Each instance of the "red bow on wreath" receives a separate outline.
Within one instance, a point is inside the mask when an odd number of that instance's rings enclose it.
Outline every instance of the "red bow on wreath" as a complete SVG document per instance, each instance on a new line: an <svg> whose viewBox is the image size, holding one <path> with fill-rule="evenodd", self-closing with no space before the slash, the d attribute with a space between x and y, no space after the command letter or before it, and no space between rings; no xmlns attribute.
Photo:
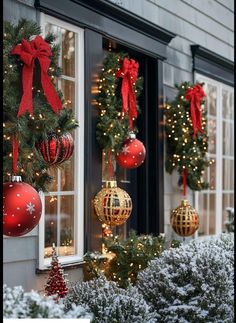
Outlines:
<svg viewBox="0 0 236 323"><path fill-rule="evenodd" d="M127 113L128 111L128 105L129 107L129 119L130 129L132 129L133 125L133 119L137 118L136 96L135 94L134 87L133 87L137 79L138 73L139 63L132 59L130 61L126 58L124 58L122 68L116 72L116 76L119 77L123 78L122 83L121 91L122 97L122 112Z"/></svg>
<svg viewBox="0 0 236 323"><path fill-rule="evenodd" d="M193 88L189 88L186 93L185 98L186 100L190 101L190 108L191 116L193 127L193 138L195 138L198 131L202 133L204 132L202 128L201 122L202 120L202 113L200 105L201 99L206 96L205 92L200 84L196 84Z"/></svg>
<svg viewBox="0 0 236 323"><path fill-rule="evenodd" d="M41 69L41 82L43 90L48 102L52 108L55 113L58 113L59 109L62 109L62 104L49 77L47 73L50 65L51 60L49 58L52 54L51 49L48 43L43 40L41 36L36 36L35 39L30 42L22 38L22 42L14 47L10 53L14 55L19 55L21 60L24 64L22 74L23 94L21 100L17 117L18 117L28 110L30 114L33 114L32 93L32 87L33 75L34 63L35 59L38 59Z"/></svg>

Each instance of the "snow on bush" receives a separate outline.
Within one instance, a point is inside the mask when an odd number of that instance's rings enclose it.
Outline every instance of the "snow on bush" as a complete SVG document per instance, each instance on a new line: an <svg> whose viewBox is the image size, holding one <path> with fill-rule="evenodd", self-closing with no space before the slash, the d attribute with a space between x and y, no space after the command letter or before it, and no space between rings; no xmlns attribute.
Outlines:
<svg viewBox="0 0 236 323"><path fill-rule="evenodd" d="M234 310L233 306L234 296L234 239L233 234L223 234L219 237L200 241L194 240L187 244L183 245L178 248L164 251L160 257L151 261L146 269L139 273L137 287L147 301L157 313L159 322L185 323L189 322L198 323L225 322L234 322Z"/></svg>
<svg viewBox="0 0 236 323"><path fill-rule="evenodd" d="M85 306L78 306L72 305L70 310L66 311L65 305L64 305L62 300L55 302L52 297L45 297L39 294L35 291L25 293L22 287L18 286L11 288L4 284L3 289L3 317L6 318L90 318L91 320L92 317Z"/></svg>
<svg viewBox="0 0 236 323"><path fill-rule="evenodd" d="M77 283L71 287L68 294L64 300L67 307L70 308L71 304L82 305L80 306L88 305L90 310L94 316L93 323L152 323L156 322L156 314L150 311L150 308L145 301L142 296L138 291L137 288L130 285L125 289L119 288L115 282L107 280L104 275L97 278L86 282Z"/></svg>

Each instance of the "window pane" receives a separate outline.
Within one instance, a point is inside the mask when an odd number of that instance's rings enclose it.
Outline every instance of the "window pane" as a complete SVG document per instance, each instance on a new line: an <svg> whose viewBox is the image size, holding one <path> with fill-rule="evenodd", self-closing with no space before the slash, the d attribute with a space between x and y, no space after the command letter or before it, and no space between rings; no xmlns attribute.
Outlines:
<svg viewBox="0 0 236 323"><path fill-rule="evenodd" d="M198 212L199 216L199 226L198 235L206 235L208 231L207 229L208 225L208 211L207 202L208 194L200 193L198 194L199 198L198 202L199 204Z"/></svg>
<svg viewBox="0 0 236 323"><path fill-rule="evenodd" d="M208 114L213 115L211 116L216 116L217 98L217 88L215 86L208 84L206 90L206 103Z"/></svg>
<svg viewBox="0 0 236 323"><path fill-rule="evenodd" d="M69 81L64 79L60 79L61 85L61 90L63 94L65 102L64 104L66 107L74 109L75 107L75 85L73 81Z"/></svg>
<svg viewBox="0 0 236 323"><path fill-rule="evenodd" d="M223 121L223 146L222 144L223 151L223 155L233 156L234 150L234 131L233 124L229 122L225 121Z"/></svg>
<svg viewBox="0 0 236 323"><path fill-rule="evenodd" d="M61 168L61 191L73 191L74 189L74 175L75 177L74 168L74 154L73 154L68 163L62 170Z"/></svg>
<svg viewBox="0 0 236 323"><path fill-rule="evenodd" d="M223 118L230 119L232 119L232 116L233 106L230 105L230 94L227 90L223 89L222 92L222 112ZM231 100L232 102L232 98L231 96Z"/></svg>
<svg viewBox="0 0 236 323"><path fill-rule="evenodd" d="M226 208L230 207L234 207L234 194L222 194L222 231L224 231L226 230L224 221L228 220L228 211L227 213Z"/></svg>
<svg viewBox="0 0 236 323"><path fill-rule="evenodd" d="M222 162L222 180L223 190L233 190L234 188L234 161L232 160L226 159L224 158Z"/></svg>
<svg viewBox="0 0 236 323"><path fill-rule="evenodd" d="M72 31L64 30L66 29L61 29L62 37L62 74L67 76L74 77L75 75L75 35Z"/></svg>
<svg viewBox="0 0 236 323"><path fill-rule="evenodd" d="M217 233L215 231L216 214L216 195L214 194L210 194L209 199L210 199L209 204L209 235Z"/></svg>
<svg viewBox="0 0 236 323"><path fill-rule="evenodd" d="M55 168L51 168L48 170L48 174L53 177L53 179L51 183L49 184L48 189L49 192L56 192L58 189L58 170Z"/></svg>
<svg viewBox="0 0 236 323"><path fill-rule="evenodd" d="M59 27L48 23L47 25L46 23L45 30L46 34L51 33L52 33L56 36L55 43L57 44L61 44L61 28Z"/></svg>
<svg viewBox="0 0 236 323"><path fill-rule="evenodd" d="M208 152L214 154L216 153L216 120L208 118L208 131L209 141Z"/></svg>
<svg viewBox="0 0 236 323"><path fill-rule="evenodd" d="M61 200L60 225L60 242L59 255L62 256L66 256L75 254L75 250L74 231L74 196L61 196Z"/></svg>
<svg viewBox="0 0 236 323"><path fill-rule="evenodd" d="M229 101L229 105L231 113L231 118L233 121L234 117L234 94L232 91L230 94Z"/></svg>
<svg viewBox="0 0 236 323"><path fill-rule="evenodd" d="M51 257L52 248L52 244L55 243L56 246L57 242L57 201L58 197L56 196L46 196L45 199L45 244L44 257L46 258Z"/></svg>
<svg viewBox="0 0 236 323"><path fill-rule="evenodd" d="M216 162L214 163L209 167L210 173L210 177L209 186L210 190L216 190Z"/></svg>

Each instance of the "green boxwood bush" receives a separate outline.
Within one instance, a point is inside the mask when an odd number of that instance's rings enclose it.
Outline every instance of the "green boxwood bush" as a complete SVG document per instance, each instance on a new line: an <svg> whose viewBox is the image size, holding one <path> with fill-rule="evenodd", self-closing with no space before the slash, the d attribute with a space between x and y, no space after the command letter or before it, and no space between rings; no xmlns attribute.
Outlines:
<svg viewBox="0 0 236 323"><path fill-rule="evenodd" d="M105 276L99 276L101 277L85 282L77 283L70 289L68 294L64 300L69 311L72 303L83 307L87 305L94 316L93 323L153 323L157 322L155 312L151 312L150 307L146 302L143 297L138 291L137 288L130 285L125 289L119 288L115 282L106 280Z"/></svg>
<svg viewBox="0 0 236 323"><path fill-rule="evenodd" d="M88 308L85 306L75 306L73 303L69 311L66 308L62 300L54 301L52 296L48 297L40 295L38 292L34 291L28 292L26 294L21 286L17 286L13 288L11 288L4 284L3 289L3 318L20 318L18 319L29 318L87 318L92 319L92 315L88 312Z"/></svg>
<svg viewBox="0 0 236 323"><path fill-rule="evenodd" d="M164 251L159 258L151 261L146 269L139 273L138 277L137 286L139 290L143 295L145 299L157 313L158 317L158 322L179 323L193 323L234 322L234 310L233 306L234 298L234 240L232 234L222 234L220 237L210 238L206 240L194 240L187 244L183 245L178 248Z"/></svg>

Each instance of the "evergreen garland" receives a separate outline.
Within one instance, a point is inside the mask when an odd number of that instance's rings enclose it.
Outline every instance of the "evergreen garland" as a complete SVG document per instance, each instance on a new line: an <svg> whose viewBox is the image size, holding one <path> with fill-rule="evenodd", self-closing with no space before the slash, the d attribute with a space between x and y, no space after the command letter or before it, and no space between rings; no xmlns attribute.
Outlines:
<svg viewBox="0 0 236 323"><path fill-rule="evenodd" d="M215 160L209 160L206 155L208 147L207 122L207 113L206 109L202 109L202 127L205 133L198 133L194 140L193 135L192 122L190 116L190 102L185 99L186 92L189 88L195 86L188 82L184 82L179 85L175 85L179 92L176 98L173 102L167 104L164 111L165 119L166 143L166 171L171 174L176 168L180 176L178 182L179 186L183 184L183 169L187 169L187 184L190 189L199 191L200 190L208 188L209 184L202 179L205 168L212 164ZM200 105L204 105L204 100L202 100ZM199 85L203 86L203 83Z"/></svg>
<svg viewBox="0 0 236 323"><path fill-rule="evenodd" d="M3 180L7 182L12 171L12 146L11 142L12 136L16 136L19 140L18 173L22 176L22 180L30 184L37 190L47 191L47 185L51 182L52 178L48 172L50 166L45 162L41 155L37 150L35 146L37 142L45 140L50 133L58 133L62 134L76 128L78 124L73 115L73 111L67 108L63 108L58 115L55 114L46 99L41 86L40 75L40 67L38 61L35 59L33 86L33 116L27 112L18 118L17 117L18 110L22 95L22 70L23 64L17 55L11 55L11 50L24 39L30 42L30 37L34 35L40 35L41 31L37 23L22 18L15 27L9 22L4 22L3 53L3 66L4 70L3 89L3 137L4 141L3 148L3 169L4 171ZM50 44L53 55L48 73L53 81L60 76L61 70L58 65L58 61L60 50L59 46L54 44L55 36L49 33L44 40ZM56 90L63 104L64 102L61 91L59 91L54 81Z"/></svg>
<svg viewBox="0 0 236 323"><path fill-rule="evenodd" d="M130 59L127 53L119 52L120 53L110 52L107 55L104 61L103 69L99 80L98 89L99 93L97 99L99 111L99 116L97 125L96 136L101 148L107 151L110 150L114 153L118 152L124 142L129 136L130 131L129 126L129 115L122 115L122 102L121 89L122 79L115 76L118 69L120 69L124 58ZM136 98L138 98L142 90L143 78L138 76L134 86ZM134 127L132 132L137 133L138 131L136 127ZM137 101L137 111L140 112L139 106Z"/></svg>
<svg viewBox="0 0 236 323"><path fill-rule="evenodd" d="M149 261L159 256L165 249L178 247L181 242L174 240L167 242L163 236L143 235L137 235L134 230L130 230L128 237L125 240L118 236L113 236L104 239L104 243L107 253L103 254L96 252L89 252L83 257L86 263L85 268L85 276L88 280L98 276L103 272L107 279L117 282L119 286L125 288L130 283L135 284L139 272L147 267Z"/></svg>

